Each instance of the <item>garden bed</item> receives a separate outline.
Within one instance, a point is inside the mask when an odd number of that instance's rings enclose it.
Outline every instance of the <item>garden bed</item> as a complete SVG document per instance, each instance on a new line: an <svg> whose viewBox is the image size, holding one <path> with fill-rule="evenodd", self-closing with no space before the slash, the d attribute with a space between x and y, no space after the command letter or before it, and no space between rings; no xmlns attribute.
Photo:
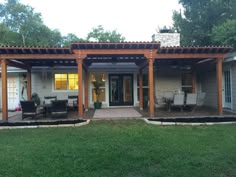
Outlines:
<svg viewBox="0 0 236 177"><path fill-rule="evenodd" d="M155 119L155 118L146 119L146 122L156 124L168 125L183 124L197 124L195 125L202 124L219 124L232 123L236 123L236 117L192 117L188 118L159 118Z"/></svg>
<svg viewBox="0 0 236 177"><path fill-rule="evenodd" d="M72 120L58 120L36 121L31 121L13 122L0 122L0 129L7 128L32 128L43 127L47 127L70 126L78 126L83 125L89 123L89 121L81 119L74 119Z"/></svg>

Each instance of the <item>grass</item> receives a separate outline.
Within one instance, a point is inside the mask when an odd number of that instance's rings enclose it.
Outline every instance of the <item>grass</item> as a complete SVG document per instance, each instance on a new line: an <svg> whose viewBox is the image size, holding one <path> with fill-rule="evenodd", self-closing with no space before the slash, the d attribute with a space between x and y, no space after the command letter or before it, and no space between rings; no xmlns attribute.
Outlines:
<svg viewBox="0 0 236 177"><path fill-rule="evenodd" d="M153 177L161 176L176 177L232 177L236 176L236 125L225 125L203 126L163 126L149 125L140 120L120 120L118 121L95 121L86 126L81 127L61 128L16 129L12 130L0 130L0 177L62 177L110 177L117 176L140 177L144 176Z"/></svg>

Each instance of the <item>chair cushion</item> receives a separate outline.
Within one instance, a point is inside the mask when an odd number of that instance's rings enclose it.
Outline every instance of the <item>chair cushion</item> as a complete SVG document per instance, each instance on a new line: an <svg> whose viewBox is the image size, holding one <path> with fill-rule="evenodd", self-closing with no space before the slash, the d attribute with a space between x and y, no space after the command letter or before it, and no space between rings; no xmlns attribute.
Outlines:
<svg viewBox="0 0 236 177"><path fill-rule="evenodd" d="M45 104L51 104L51 100L52 101L56 100L53 98L49 99L46 99L44 100Z"/></svg>
<svg viewBox="0 0 236 177"><path fill-rule="evenodd" d="M68 105L72 105L77 102L77 98L73 99L68 99Z"/></svg>

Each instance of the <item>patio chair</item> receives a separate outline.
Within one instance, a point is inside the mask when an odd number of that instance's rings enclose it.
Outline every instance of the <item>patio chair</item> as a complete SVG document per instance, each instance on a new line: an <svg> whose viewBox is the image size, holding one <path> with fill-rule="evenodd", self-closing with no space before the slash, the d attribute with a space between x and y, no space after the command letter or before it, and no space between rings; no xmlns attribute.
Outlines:
<svg viewBox="0 0 236 177"><path fill-rule="evenodd" d="M51 101L57 100L57 96L44 96L44 104L51 104Z"/></svg>
<svg viewBox="0 0 236 177"><path fill-rule="evenodd" d="M164 91L163 93L163 97L162 95L163 99L169 99L173 100L174 96L174 92L172 91Z"/></svg>
<svg viewBox="0 0 236 177"><path fill-rule="evenodd" d="M78 95L69 95L68 98L68 107L73 109L74 111L78 106Z"/></svg>
<svg viewBox="0 0 236 177"><path fill-rule="evenodd" d="M202 92L198 94L197 97L197 106L203 106L205 99L206 93L204 92Z"/></svg>
<svg viewBox="0 0 236 177"><path fill-rule="evenodd" d="M189 107L192 108L192 111L195 111L197 104L197 94L195 93L187 93L186 100L186 104L184 105Z"/></svg>
<svg viewBox="0 0 236 177"><path fill-rule="evenodd" d="M67 117L67 106L68 100L55 100L50 102L52 103L51 107L51 116L54 117Z"/></svg>
<svg viewBox="0 0 236 177"><path fill-rule="evenodd" d="M43 108L39 107L37 107L34 101L20 101L22 112L22 120L27 117L37 118L36 117L36 116L41 114L45 116L45 110Z"/></svg>
<svg viewBox="0 0 236 177"><path fill-rule="evenodd" d="M183 109L184 103L184 93L178 93L174 94L173 104L172 102L170 106L170 110L171 112L171 108L174 107L179 107L182 113Z"/></svg>

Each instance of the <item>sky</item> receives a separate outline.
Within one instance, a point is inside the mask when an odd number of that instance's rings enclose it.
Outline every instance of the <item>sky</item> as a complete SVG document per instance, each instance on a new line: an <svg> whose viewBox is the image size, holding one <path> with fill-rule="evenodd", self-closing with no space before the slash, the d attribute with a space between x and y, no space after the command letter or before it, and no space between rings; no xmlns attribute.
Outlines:
<svg viewBox="0 0 236 177"><path fill-rule="evenodd" d="M103 25L104 29L109 31L116 30L124 36L127 41L151 41L151 36L161 27L166 26L170 26L173 24L172 17L173 10L180 10L181 6L178 4L178 0L20 0L21 3L29 5L35 9L35 12L40 12L42 15L42 19L47 26L52 29L57 29L64 35L70 33L74 33L80 38L85 38L90 31L99 25ZM4 0L0 0L1 3Z"/></svg>

